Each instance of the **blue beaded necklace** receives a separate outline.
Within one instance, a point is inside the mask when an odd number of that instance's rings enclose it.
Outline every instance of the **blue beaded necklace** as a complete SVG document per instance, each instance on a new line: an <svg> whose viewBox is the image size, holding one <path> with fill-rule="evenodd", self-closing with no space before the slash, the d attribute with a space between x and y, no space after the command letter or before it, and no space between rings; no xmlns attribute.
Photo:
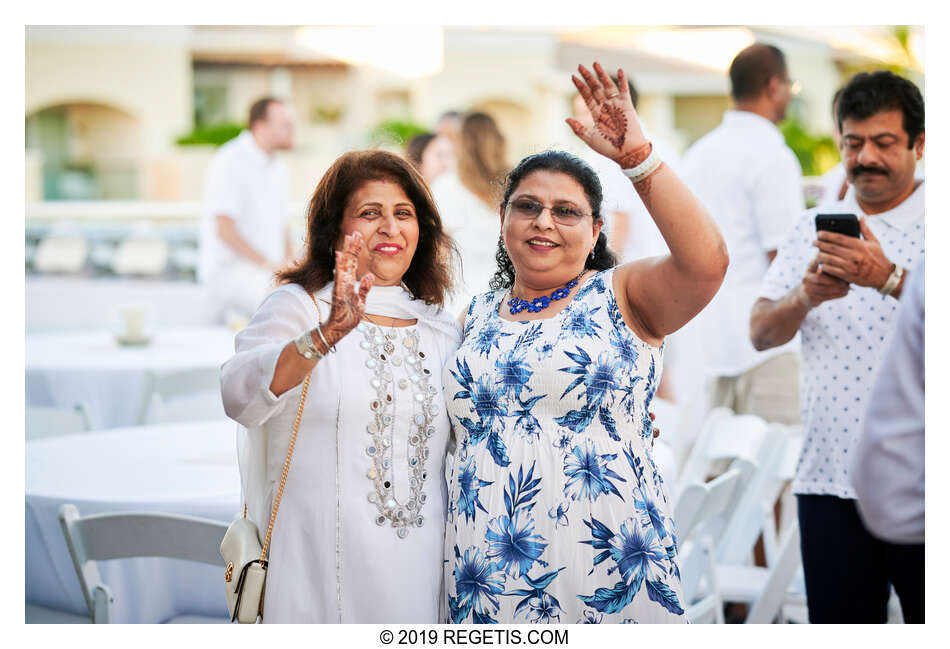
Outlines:
<svg viewBox="0 0 950 649"><path fill-rule="evenodd" d="M533 313L539 312L547 308L551 302L559 300L569 295L571 289L577 286L579 280L586 270L585 268L575 278L571 280L563 287L559 288L552 292L550 296L540 296L528 301L513 296L507 303L511 315L515 315L524 310Z"/></svg>

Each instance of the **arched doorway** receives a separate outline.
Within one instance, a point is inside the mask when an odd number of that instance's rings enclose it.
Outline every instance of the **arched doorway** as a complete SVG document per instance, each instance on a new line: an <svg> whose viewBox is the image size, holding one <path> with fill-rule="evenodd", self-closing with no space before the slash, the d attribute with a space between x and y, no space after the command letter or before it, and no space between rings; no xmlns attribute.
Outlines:
<svg viewBox="0 0 950 649"><path fill-rule="evenodd" d="M134 116L111 106L88 102L77 102L46 107L26 117L26 147L28 151L39 151L42 162L42 192L44 200L88 200L135 199L140 197L139 167L142 149L141 126Z"/></svg>

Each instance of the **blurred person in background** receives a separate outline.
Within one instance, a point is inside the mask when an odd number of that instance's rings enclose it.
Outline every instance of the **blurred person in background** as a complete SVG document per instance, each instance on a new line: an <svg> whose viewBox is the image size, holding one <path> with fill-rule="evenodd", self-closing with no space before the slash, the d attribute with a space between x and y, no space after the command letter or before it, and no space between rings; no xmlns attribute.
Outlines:
<svg viewBox="0 0 950 649"><path fill-rule="evenodd" d="M451 284L450 263L454 248L422 178L407 160L386 151L355 151L339 157L324 174L309 204L305 259L278 274L282 284L270 294L235 340L235 355L222 367L221 390L226 413L241 424L241 477L248 518L265 534L296 416L299 431L273 533L265 591L264 623L436 623L438 616L446 503L444 476L449 423L442 395L442 365L459 343L459 323L440 307ZM302 411L298 407L305 385L309 389Z"/></svg>
<svg viewBox="0 0 950 649"><path fill-rule="evenodd" d="M274 274L293 259L295 251L289 228L289 175L285 164L275 155L278 151L291 149L294 143L295 117L292 107L277 98L266 97L254 102L249 111L248 128L217 151L206 174L203 197L199 281L208 288L210 298L218 309L221 317L247 317L255 311L274 284Z"/></svg>
<svg viewBox="0 0 950 649"><path fill-rule="evenodd" d="M818 206L839 201L843 199L849 187L843 161L841 161L820 177L821 194L818 202ZM836 117L838 101L843 88L839 88L834 94L832 102L832 111L833 127L832 136L835 146L841 152L841 134Z"/></svg>
<svg viewBox="0 0 950 649"><path fill-rule="evenodd" d="M426 182L430 184L443 173L454 168L455 164L453 145L447 136L439 135L432 133L423 133L410 139L406 146L406 156L412 162L422 175Z"/></svg>
<svg viewBox="0 0 950 649"><path fill-rule="evenodd" d="M873 381L896 323L902 294L910 269L924 254L924 185L915 178L915 167L925 148L924 101L913 82L885 70L853 76L840 95L837 114L847 178L852 188L841 201L802 213L786 236L762 284L749 321L751 341L759 351L781 346L801 331L801 378L803 446L792 488L797 497L802 557L810 622L884 623L887 619L888 582L897 583L902 562L889 556L859 518L852 472L852 460L865 420ZM860 238L823 230L816 233L815 215L821 212L859 216Z"/></svg>
<svg viewBox="0 0 950 649"><path fill-rule="evenodd" d="M506 141L493 118L484 113L476 112L465 116L462 122L459 148L457 152L457 171L444 173L432 185L432 192L446 228L459 245L462 264L461 275L456 284L456 291L448 306L455 314L466 308L473 295L485 291L495 268L495 253L500 234L498 210L500 199L500 186L507 170Z"/></svg>
<svg viewBox="0 0 950 649"><path fill-rule="evenodd" d="M895 564L889 575L899 597L905 623L924 623L925 523L925 296L924 263L923 258L910 272L911 276L901 301L902 305L893 337L877 375L869 400L864 429L853 460L854 485L859 511L866 526L881 542L881 561Z"/></svg>
<svg viewBox="0 0 950 649"><path fill-rule="evenodd" d="M695 319L687 333L707 342L700 347L707 382L708 408L724 406L739 414L755 414L770 422L796 424L800 421L798 390L798 339L764 352L754 348L748 336L748 317L764 276L787 230L799 217L804 207L801 166L776 125L783 120L793 92L784 55L777 47L755 43L741 51L732 61L729 72L735 108L726 112L720 125L697 141L684 155L684 181L711 213L726 240L731 263L719 293Z"/></svg>
<svg viewBox="0 0 950 649"><path fill-rule="evenodd" d="M457 159L460 142L463 115L460 111L450 110L443 113L437 121L434 130L437 135L447 136L453 147L455 155Z"/></svg>

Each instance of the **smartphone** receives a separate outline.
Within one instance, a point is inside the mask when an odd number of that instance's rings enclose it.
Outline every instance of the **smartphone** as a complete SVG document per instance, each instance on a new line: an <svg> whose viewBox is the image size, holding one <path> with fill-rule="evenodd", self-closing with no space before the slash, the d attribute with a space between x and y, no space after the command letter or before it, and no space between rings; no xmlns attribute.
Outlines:
<svg viewBox="0 0 950 649"><path fill-rule="evenodd" d="M857 238L860 238L860 230L859 221L856 215L852 214L817 214L815 218L816 231L821 230L830 231Z"/></svg>

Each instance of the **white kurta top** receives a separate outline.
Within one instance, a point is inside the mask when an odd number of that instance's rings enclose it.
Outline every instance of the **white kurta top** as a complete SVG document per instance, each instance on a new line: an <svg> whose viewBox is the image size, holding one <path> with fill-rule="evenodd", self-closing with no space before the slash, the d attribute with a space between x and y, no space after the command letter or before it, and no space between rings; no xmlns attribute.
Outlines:
<svg viewBox="0 0 950 649"><path fill-rule="evenodd" d="M324 623L436 623L441 579L441 552L445 509L444 462L449 425L441 395L441 369L445 358L456 349L450 338L420 324L381 332L394 334L400 366L387 359L393 378L388 392L393 395L391 447L375 451L390 453L394 496L401 505L409 498L410 421L416 412L414 374L423 375L437 392L430 403L437 408L430 421L434 431L428 441L422 527L410 526L407 537L401 539L388 521L377 525L378 506L367 497L376 487L368 474L375 462L368 450L374 439L366 428L373 420L371 405L376 398L369 350L363 348L364 332L355 330L337 344L337 352L318 362L314 369L286 484L272 538L263 618L265 622ZM329 306L320 302L321 316L308 294L298 285L284 285L269 295L246 328L235 337L236 355L222 367L222 395L227 413L260 439L265 460L264 499L247 492L249 515L264 536L296 415L302 384L276 398L269 390L279 354L287 343L328 315ZM402 340L414 331L419 337L418 349L426 355L410 363Z"/></svg>

